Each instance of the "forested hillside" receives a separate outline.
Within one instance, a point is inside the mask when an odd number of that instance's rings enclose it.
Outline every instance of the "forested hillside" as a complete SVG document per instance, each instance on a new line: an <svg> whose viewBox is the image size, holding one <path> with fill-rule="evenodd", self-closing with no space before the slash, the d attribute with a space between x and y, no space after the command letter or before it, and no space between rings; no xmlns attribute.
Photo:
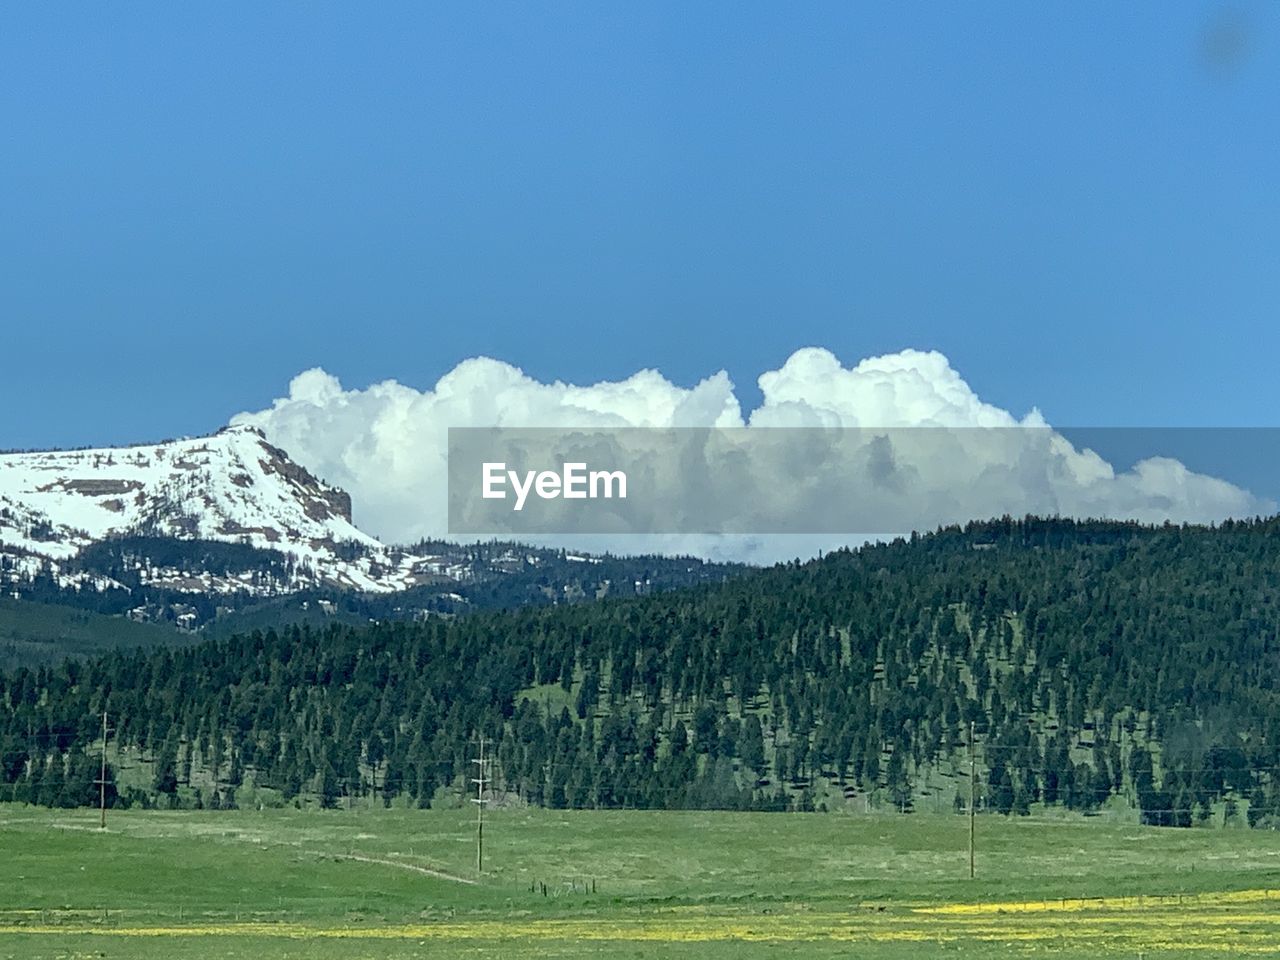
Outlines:
<svg viewBox="0 0 1280 960"><path fill-rule="evenodd" d="M83 609L60 605L52 605L0 596L0 670L58 661L66 657L88 657L119 649L163 646L180 646L196 642L196 635L182 633L167 626L135 622L126 618L101 615Z"/></svg>
<svg viewBox="0 0 1280 960"><path fill-rule="evenodd" d="M109 655L86 663L12 672L0 677L0 796L56 805L91 801L103 711L111 717L110 755L123 801L166 804L341 803L356 798L429 805L468 788L480 735L488 739L497 800L560 806L831 808L839 805L949 808L967 801L971 728L981 806L1014 815L1041 803L1091 811L1103 805L1133 804L1151 824L1187 825L1211 815L1262 826L1280 823L1280 522L1272 520L1204 528L1033 520L977 524L772 569L713 585L647 597L474 615L460 620L269 630L181 649Z"/></svg>
<svg viewBox="0 0 1280 960"><path fill-rule="evenodd" d="M65 657L139 645L187 645L200 636L217 637L290 624L322 626L335 622L361 626L375 620L409 620L466 615L476 611L594 601L603 597L637 596L726 579L751 569L740 564L708 562L693 557L586 555L504 541L465 544L434 540L391 549L391 557L415 556L436 571L414 586L390 592L369 592L333 587L304 587L277 593L265 587L288 579L294 561L287 554L240 544L155 537L114 537L91 545L62 566L74 576L69 584L49 568L5 588L14 595L0 605L0 669L54 663ZM184 587L154 583L151 574L161 568ZM209 580L241 583L246 589L210 590ZM12 561L0 547L0 584Z"/></svg>

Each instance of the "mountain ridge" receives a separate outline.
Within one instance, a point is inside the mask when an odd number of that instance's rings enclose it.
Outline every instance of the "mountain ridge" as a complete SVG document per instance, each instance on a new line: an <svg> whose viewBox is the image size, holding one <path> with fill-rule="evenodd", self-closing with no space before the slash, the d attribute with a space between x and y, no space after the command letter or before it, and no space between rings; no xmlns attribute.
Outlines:
<svg viewBox="0 0 1280 960"><path fill-rule="evenodd" d="M328 586L386 593L415 586L442 572L428 559L392 549L353 525L350 495L314 476L252 425L228 426L208 436L139 445L0 454L0 555L8 556L8 577L11 584L40 570L54 573L65 586L100 588L121 585L62 569L89 546L106 540L142 536L227 543L283 553L292 560L284 580L263 586L240 578L205 577L195 582L170 570L153 570L148 582L196 592L230 593L246 591L273 594L309 587Z"/></svg>
<svg viewBox="0 0 1280 960"><path fill-rule="evenodd" d="M743 567L680 557L586 555L507 542L461 543L437 540L390 546L354 526L350 494L314 476L254 426L236 425L207 436L128 446L0 453L0 597L173 626L186 634L218 623L218 632L241 625L315 621L318 609L347 623L457 615L477 609L578 602L606 596L633 595L729 576ZM14 641L0 662L18 664L82 649L37 643L33 634L29 643ZM20 636L25 624L48 622L47 615L0 613L0 628ZM122 637L127 634L109 623L104 632Z"/></svg>

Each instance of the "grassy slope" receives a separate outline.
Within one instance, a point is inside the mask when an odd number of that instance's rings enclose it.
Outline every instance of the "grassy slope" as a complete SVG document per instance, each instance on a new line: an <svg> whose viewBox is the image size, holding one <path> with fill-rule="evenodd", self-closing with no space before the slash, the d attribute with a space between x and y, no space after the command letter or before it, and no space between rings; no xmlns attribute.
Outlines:
<svg viewBox="0 0 1280 960"><path fill-rule="evenodd" d="M1280 834L1242 830L1163 830L1094 822L979 818L979 880L966 879L966 819L958 816L862 817L712 813L493 811L487 825L487 873L477 885L409 869L414 866L466 879L475 877L471 810L193 813L113 812L107 833L97 833L95 814L0 806L0 844L7 861L0 880L0 956L205 957L622 956L928 956L920 942L945 940L948 957L1021 956L1030 945L1062 957L1131 956L1244 955L1280 941L1280 900L1221 905L1192 903L1195 893L1280 888ZM919 914L921 904L1032 900L1056 907L1064 897L1187 895L1186 905L1145 903L1142 908L955 917ZM121 936L87 932L135 927L185 928L202 936ZM42 927L43 933L20 933L14 924ZM583 893L583 879L596 881L596 894Z"/></svg>
<svg viewBox="0 0 1280 960"><path fill-rule="evenodd" d="M195 639L171 627L135 622L123 617L107 616L60 605L51 605L0 597L0 669L54 662L69 656L86 656L123 648L183 644Z"/></svg>

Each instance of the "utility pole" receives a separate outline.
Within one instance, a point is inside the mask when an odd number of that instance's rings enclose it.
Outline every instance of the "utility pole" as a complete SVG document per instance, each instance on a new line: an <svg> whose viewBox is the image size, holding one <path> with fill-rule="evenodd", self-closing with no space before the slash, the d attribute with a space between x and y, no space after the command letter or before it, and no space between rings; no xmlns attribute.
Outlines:
<svg viewBox="0 0 1280 960"><path fill-rule="evenodd" d="M108 726L108 714L104 708L102 719L102 736L100 776L98 782L100 789L100 829L106 829L106 797L105 793L106 781L106 761Z"/></svg>
<svg viewBox="0 0 1280 960"><path fill-rule="evenodd" d="M483 871L483 812L488 800L484 795L485 786L489 781L487 774L485 751L486 739L482 734L479 738L479 757L471 762L478 763L478 776L472 780L477 785L477 796L470 801L477 805L476 868L478 874Z"/></svg>
<svg viewBox="0 0 1280 960"><path fill-rule="evenodd" d="M971 720L969 734L969 759L970 763L969 792L969 879L975 879L975 785L976 775L975 752L975 724Z"/></svg>

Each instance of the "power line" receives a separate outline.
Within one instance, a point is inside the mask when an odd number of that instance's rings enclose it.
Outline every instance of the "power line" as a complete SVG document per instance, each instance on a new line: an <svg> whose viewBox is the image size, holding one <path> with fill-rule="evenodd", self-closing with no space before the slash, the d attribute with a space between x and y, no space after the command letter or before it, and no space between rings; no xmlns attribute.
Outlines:
<svg viewBox="0 0 1280 960"><path fill-rule="evenodd" d="M976 819L975 796L976 766L974 747L974 741L975 725L971 720L969 734L969 761L970 767L969 782L969 876L971 880L975 878L975 847Z"/></svg>
<svg viewBox="0 0 1280 960"><path fill-rule="evenodd" d="M488 800L484 795L484 789L490 778L487 775L485 751L486 739L482 734L479 738L479 757L471 761L478 764L478 776L472 779L477 788L477 797L470 800L477 805L476 867L477 873L483 873L483 812Z"/></svg>
<svg viewBox="0 0 1280 960"><path fill-rule="evenodd" d="M105 708L102 715L101 756L100 775L96 782L99 787L100 813L100 829L106 829L106 788L108 723L108 714Z"/></svg>

